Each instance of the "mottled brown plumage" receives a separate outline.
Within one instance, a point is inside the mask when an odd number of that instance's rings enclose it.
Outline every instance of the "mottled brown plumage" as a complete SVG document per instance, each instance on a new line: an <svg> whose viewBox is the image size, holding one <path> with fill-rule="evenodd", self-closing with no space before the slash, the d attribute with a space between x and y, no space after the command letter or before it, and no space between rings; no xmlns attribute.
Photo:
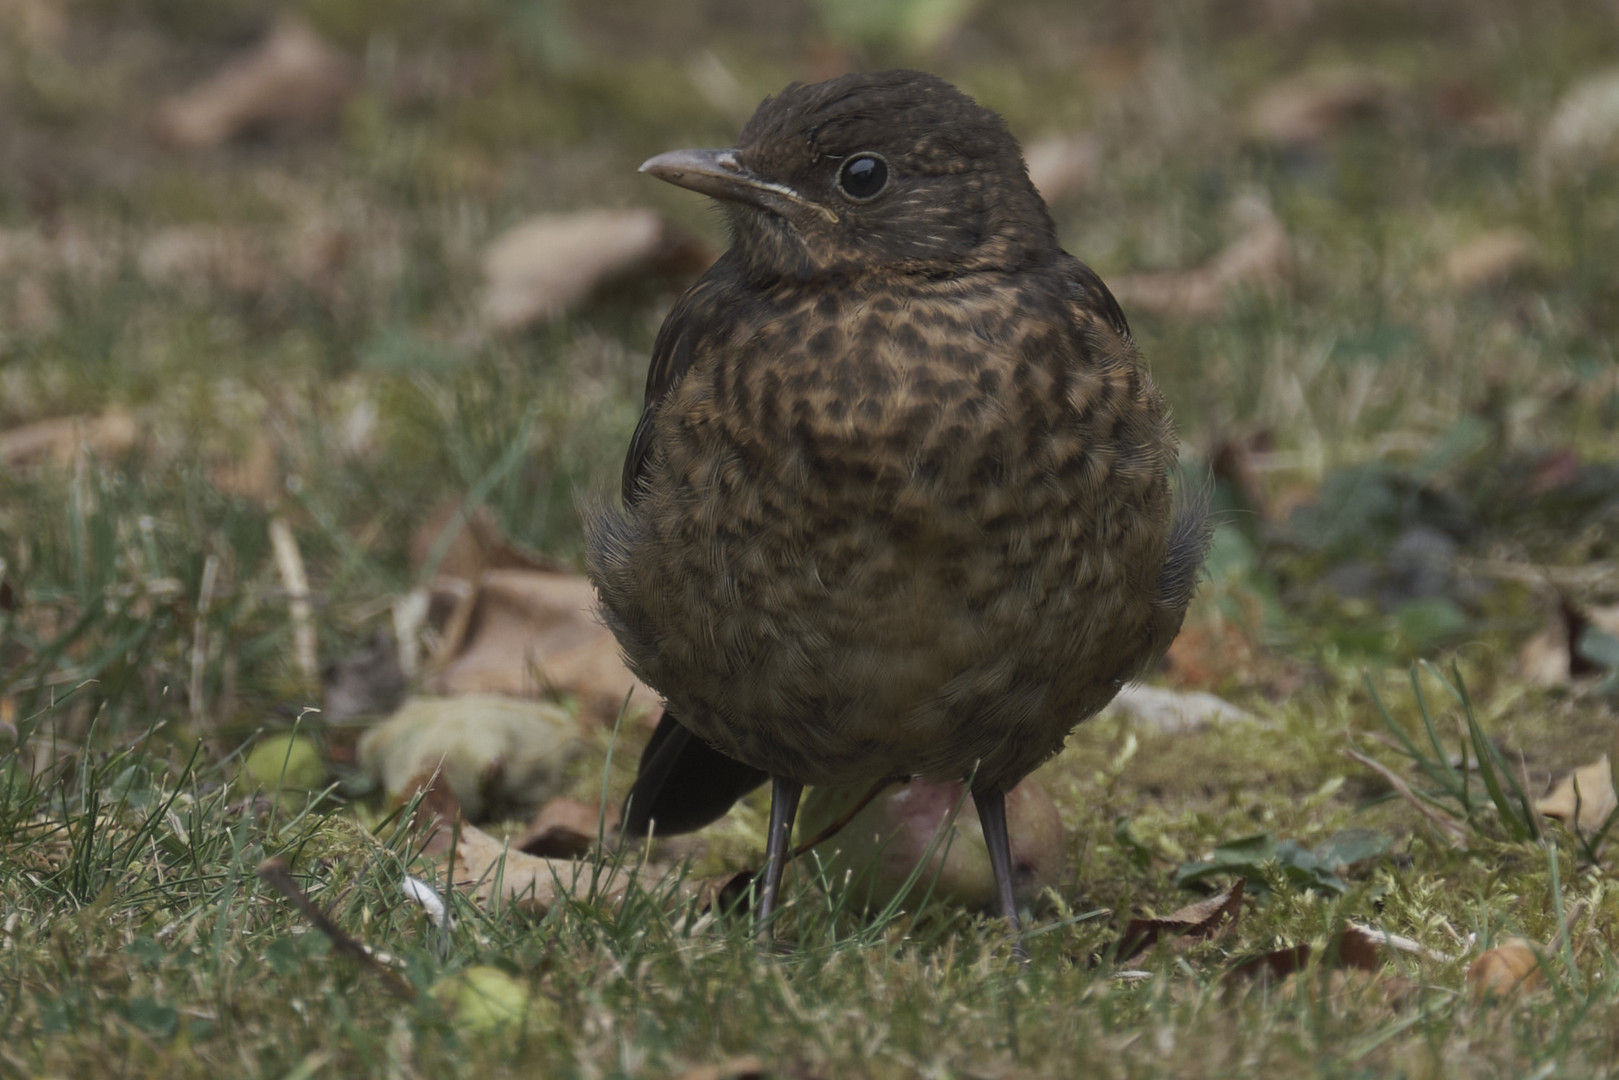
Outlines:
<svg viewBox="0 0 1619 1080"><path fill-rule="evenodd" d="M1000 797L1167 647L1180 625L1207 542L1206 514L1197 500L1172 501L1175 442L1167 409L1138 355L1122 312L1094 272L1064 252L1004 121L935 77L899 70L792 87L761 105L732 151L681 151L650 160L643 170L720 198L732 221L733 245L671 312L655 344L644 411L625 464L623 509L601 509L588 521L590 574L629 662L669 707L630 800L632 829L695 827L767 775L777 783L763 910L770 908L800 785L905 776L971 778L1012 919Z"/></svg>

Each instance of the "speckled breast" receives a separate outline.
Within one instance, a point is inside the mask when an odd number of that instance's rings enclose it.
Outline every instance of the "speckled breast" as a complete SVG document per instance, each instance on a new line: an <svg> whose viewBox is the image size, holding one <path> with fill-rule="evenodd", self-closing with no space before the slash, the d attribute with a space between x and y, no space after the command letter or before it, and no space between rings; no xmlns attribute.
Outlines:
<svg viewBox="0 0 1619 1080"><path fill-rule="evenodd" d="M793 304L767 295L698 346L698 358L659 411L643 492L627 513L626 544L602 593L616 621L640 628L624 642L631 662L692 730L743 762L808 783L914 773L1013 781L1057 749L1070 728L1105 703L1140 661L1165 550L1170 511L1167 472L1174 448L1163 407L1129 343L1066 295L1060 278L1030 274L876 289L849 282Z"/></svg>

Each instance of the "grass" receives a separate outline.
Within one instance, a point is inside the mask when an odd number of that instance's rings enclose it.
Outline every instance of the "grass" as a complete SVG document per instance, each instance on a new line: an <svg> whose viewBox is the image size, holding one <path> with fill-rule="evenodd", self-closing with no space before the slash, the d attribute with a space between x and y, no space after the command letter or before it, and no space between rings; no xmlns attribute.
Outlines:
<svg viewBox="0 0 1619 1080"><path fill-rule="evenodd" d="M1594 1076L1611 1074L1619 990L1609 836L1571 834L1526 810L1554 775L1597 758L1614 738L1611 693L1530 682L1514 654L1544 622L1545 589L1479 573L1433 597L1345 590L1346 567L1393 582L1389 552L1418 525L1451 531L1464 565L1579 569L1619 561L1614 512L1619 194L1611 167L1546 178L1535 165L1540 134L1558 96L1614 56L1619 24L1597 3L1314 4L984 5L932 53L905 26L925 5L871 5L888 23L782 2L716 21L694 7L353 0L296 6L358 60L360 86L331 129L189 152L162 149L143 127L156 103L256 38L275 4L80 0L60 28L0 25L0 434L46 418L129 416L133 433L0 466L0 1076L663 1076L751 1052L778 1076ZM272 519L290 524L309 569L323 661L363 643L416 581L408 539L439 502L471 495L515 541L568 563L578 559L577 497L611 490L636 416L649 342L678 285L631 281L541 329L499 337L478 327L479 256L488 238L530 212L649 204L711 245L724 241L699 201L636 177L635 164L662 148L723 143L759 97L844 57L934 68L1002 110L1022 137L1085 129L1102 146L1100 175L1054 208L1066 244L1108 278L1198 263L1232 240L1231 201L1257 192L1289 232L1293 261L1280 290L1241 292L1209 319L1130 312L1141 343L1176 410L1191 470L1243 446L1257 485L1217 466L1226 523L1190 626L1198 644L1169 674L1248 708L1258 719L1174 734L1107 715L1081 728L1041 775L1069 829L1069 875L1028 938L1033 964L1018 971L995 924L939 904L866 918L834 884L800 881L784 921L793 952L761 959L741 921L671 909L654 889L534 912L478 906L446 889L454 926L437 927L401 891L422 839L345 774L320 798L256 795L239 772L256 739L302 726L337 759L353 734L312 714L320 690L295 663L289 604L269 540ZM1124 978L1104 958L1130 918L1198 900L1175 870L1256 833L1318 853L1347 828L1377 830L1389 854L1309 880L1271 857L1232 870L1265 886L1224 937L1149 951ZM1375 66L1396 84L1396 106L1309 147L1276 148L1245 132L1244 103L1297 70L1341 62ZM1227 980L1243 958L1332 938L1348 919L1412 937L1451 960L1396 958L1372 977L1321 960L1285 982ZM485 1031L444 1005L445 979L492 964L528 990L524 1024ZM344 932L385 956L415 994L403 998L339 950L257 873L276 857ZM1540 986L1498 1001L1469 994L1464 970L1479 950L1518 934L1543 947ZM1504 278L1464 288L1439 269L1459 244L1506 225L1531 233L1536 254ZM693 875L748 865L761 848L760 807L748 805L693 850ZM605 733L576 769L580 797L622 793L643 734L627 730L607 769ZM241 247L189 271L154 271L154 243L225 228ZM1403 778L1459 829L1439 829L1345 750L1354 746ZM1553 466L1577 473L1557 501L1522 494ZM1613 575L1563 593L1581 607L1615 601Z"/></svg>

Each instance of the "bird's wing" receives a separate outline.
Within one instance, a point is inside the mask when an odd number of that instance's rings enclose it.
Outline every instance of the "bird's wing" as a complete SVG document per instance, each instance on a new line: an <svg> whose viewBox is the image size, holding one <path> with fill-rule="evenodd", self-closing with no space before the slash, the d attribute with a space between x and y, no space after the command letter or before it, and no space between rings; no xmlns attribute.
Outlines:
<svg viewBox="0 0 1619 1080"><path fill-rule="evenodd" d="M1077 259L1070 258L1066 268L1069 290L1069 299L1083 308L1099 314L1111 328L1127 341L1132 340L1129 324L1118 302L1102 280L1089 266Z"/></svg>
<svg viewBox="0 0 1619 1080"><path fill-rule="evenodd" d="M769 775L733 759L703 742L680 724L666 709L640 759L636 778L626 798L622 821L627 836L644 837L655 825L659 836L692 832L725 815L733 804L763 783Z"/></svg>
<svg viewBox="0 0 1619 1080"><path fill-rule="evenodd" d="M648 374L642 414L632 436L622 475L622 496L626 503L633 501L653 446L655 421L659 405L676 387L693 365L702 328L713 323L708 315L719 303L729 269L723 256L680 300L663 324L654 342Z"/></svg>

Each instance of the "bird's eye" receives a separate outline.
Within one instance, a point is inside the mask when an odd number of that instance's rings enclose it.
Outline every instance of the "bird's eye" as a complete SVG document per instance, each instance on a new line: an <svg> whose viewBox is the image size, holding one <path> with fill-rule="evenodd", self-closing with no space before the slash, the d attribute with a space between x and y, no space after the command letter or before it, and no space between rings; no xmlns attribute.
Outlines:
<svg viewBox="0 0 1619 1080"><path fill-rule="evenodd" d="M865 202L875 198L885 189L888 181L888 169L885 159L880 155L873 152L864 152L852 156L845 161L838 172L837 182L839 190L849 199L856 202Z"/></svg>

